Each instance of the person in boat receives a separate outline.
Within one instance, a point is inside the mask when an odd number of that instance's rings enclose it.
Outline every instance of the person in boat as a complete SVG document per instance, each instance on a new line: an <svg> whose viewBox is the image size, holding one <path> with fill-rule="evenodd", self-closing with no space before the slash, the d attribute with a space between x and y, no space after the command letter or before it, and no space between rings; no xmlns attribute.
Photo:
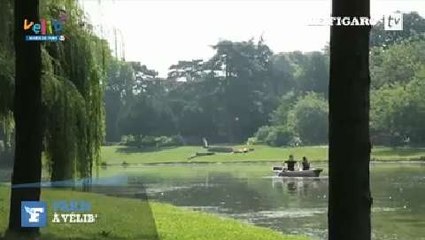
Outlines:
<svg viewBox="0 0 425 240"><path fill-rule="evenodd" d="M287 161L283 162L286 163L287 167L287 170L292 171L296 170L295 169L296 160L295 162L293 155L290 155Z"/></svg>
<svg viewBox="0 0 425 240"><path fill-rule="evenodd" d="M305 156L302 158L302 170L309 170L310 168L310 164Z"/></svg>

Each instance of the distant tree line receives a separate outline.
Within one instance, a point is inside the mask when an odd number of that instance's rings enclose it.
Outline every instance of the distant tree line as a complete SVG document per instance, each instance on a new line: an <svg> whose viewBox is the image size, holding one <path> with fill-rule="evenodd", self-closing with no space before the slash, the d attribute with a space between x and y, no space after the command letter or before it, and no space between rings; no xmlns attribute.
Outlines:
<svg viewBox="0 0 425 240"><path fill-rule="evenodd" d="M328 58L326 53L320 52L305 53L297 52L274 54L261 38L257 43L253 39L243 42L222 41L213 46L215 53L209 60L180 61L171 67L167 79L159 78L156 72L138 63L116 62L112 64L108 85L105 92L106 114L106 140L118 142L123 135L163 136L179 135L189 143L201 143L201 138L206 137L213 142L222 142L237 143L244 142L256 132L259 127L275 122L280 124L283 117L278 114L286 114L281 105L287 105L286 98L295 103L303 98L324 101L327 94L328 68ZM296 117L302 117L304 107L300 102L298 111L293 111ZM296 124L306 124L296 119L290 119Z"/></svg>
<svg viewBox="0 0 425 240"><path fill-rule="evenodd" d="M268 144L273 146L326 144L328 136L328 108L329 50L326 45L323 51L274 53L262 38L243 42L221 41L213 46L215 53L210 59L182 61L170 66L167 78L159 78L157 72L139 63L114 61L109 69L108 82L105 92L106 120L106 141L111 142L119 142L122 136L131 135L141 139L162 136L180 136L188 144L201 144L201 137L207 137L212 142L242 143L244 142ZM372 86L371 133L374 144L392 145L411 144L424 144L425 126L421 122L425 116L423 94L424 90L425 20L418 13L413 12L404 16L404 31L384 31L382 22L375 26L371 33L370 67Z"/></svg>

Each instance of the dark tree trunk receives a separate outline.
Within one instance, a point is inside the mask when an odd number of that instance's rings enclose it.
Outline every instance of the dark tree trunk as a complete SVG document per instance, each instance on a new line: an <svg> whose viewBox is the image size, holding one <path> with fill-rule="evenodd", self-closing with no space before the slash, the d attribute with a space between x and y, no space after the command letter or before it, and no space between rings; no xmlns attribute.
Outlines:
<svg viewBox="0 0 425 240"><path fill-rule="evenodd" d="M12 186L25 183L34 183L39 184L41 177L41 160L42 140L41 117L41 51L39 42L25 42L23 25L25 19L32 21L38 21L39 17L39 0L26 1L22 0L15 0L15 34L16 78L15 82L14 115L16 127L16 143L15 158L12 179ZM12 187L11 194L9 225L7 236L16 234L23 235L25 239L31 239L29 236L38 234L38 228L21 228L21 201L38 201L40 197L40 187L37 185L33 187L23 188L16 188Z"/></svg>
<svg viewBox="0 0 425 240"><path fill-rule="evenodd" d="M329 133L329 210L328 214L329 226L329 240L371 240L370 208L372 203L369 178L369 166L371 146L369 136L369 89L370 85L369 68L369 35L370 27L351 26L332 26L331 31L330 56L329 119L330 128ZM370 17L370 0L333 0L332 16L361 16Z"/></svg>

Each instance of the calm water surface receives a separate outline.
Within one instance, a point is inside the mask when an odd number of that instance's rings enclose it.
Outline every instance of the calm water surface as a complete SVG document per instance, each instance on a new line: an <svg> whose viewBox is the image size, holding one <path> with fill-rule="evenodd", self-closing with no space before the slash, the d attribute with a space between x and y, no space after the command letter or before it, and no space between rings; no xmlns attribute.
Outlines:
<svg viewBox="0 0 425 240"><path fill-rule="evenodd" d="M308 235L313 239L326 239L327 219L327 198L328 180L325 171L323 177L312 179L286 179L271 177L270 164L253 164L249 165L235 164L215 164L209 165L174 166L159 166L132 168L124 169L122 174L126 176L128 187L123 191L113 194L129 197L135 197L140 196L141 186L145 188L150 198L162 202L170 203L174 205L199 211L209 212L233 218L256 225L273 229L283 233ZM371 164L371 180L374 203L372 211L373 231L373 239L380 240L425 240L425 164Z"/></svg>

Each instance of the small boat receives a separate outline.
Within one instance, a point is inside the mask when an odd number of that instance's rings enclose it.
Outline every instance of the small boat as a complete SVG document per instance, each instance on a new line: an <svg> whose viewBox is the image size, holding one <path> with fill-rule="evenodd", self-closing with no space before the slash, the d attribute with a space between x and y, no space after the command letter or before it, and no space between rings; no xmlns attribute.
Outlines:
<svg viewBox="0 0 425 240"><path fill-rule="evenodd" d="M283 177L319 177L320 173L324 170L320 168L305 170L300 170L290 171L283 167L279 166L274 166L272 170L276 175L276 176Z"/></svg>

